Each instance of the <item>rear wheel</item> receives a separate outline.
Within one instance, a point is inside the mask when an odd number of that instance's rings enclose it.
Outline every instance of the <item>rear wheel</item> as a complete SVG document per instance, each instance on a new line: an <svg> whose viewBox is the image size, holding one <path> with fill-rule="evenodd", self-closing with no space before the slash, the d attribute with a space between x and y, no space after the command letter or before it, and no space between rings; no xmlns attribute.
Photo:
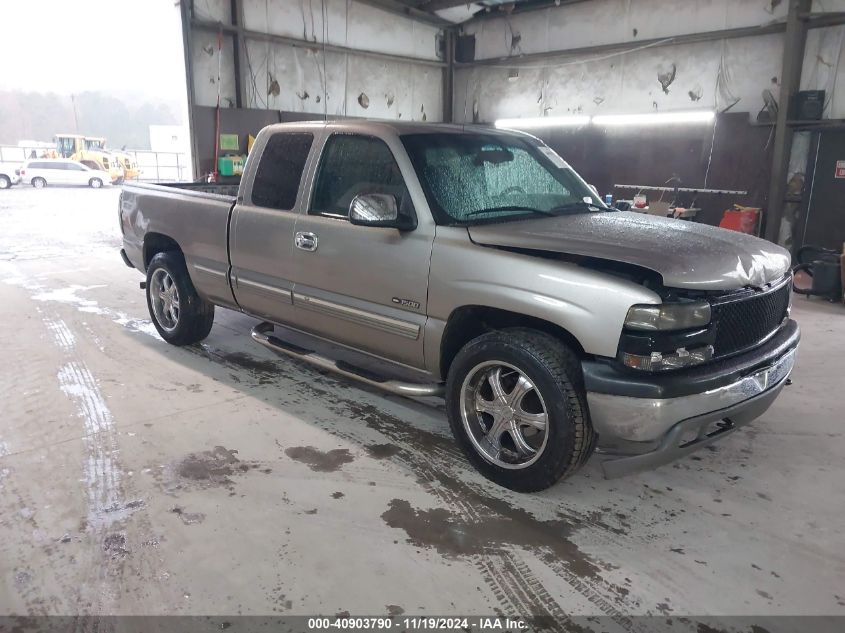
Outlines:
<svg viewBox="0 0 845 633"><path fill-rule="evenodd" d="M0 189L7 189L11 187L11 179L5 175L0 175Z"/></svg>
<svg viewBox="0 0 845 633"><path fill-rule="evenodd" d="M45 179L40 177L36 177L32 179L31 183L33 187L38 188L42 188L46 187L47 183Z"/></svg>
<svg viewBox="0 0 845 633"><path fill-rule="evenodd" d="M149 312L154 325L162 338L169 343L178 346L196 343L207 337L213 325L214 313L214 306L203 299L198 295L189 277L183 256L179 252L162 252L154 256L147 269L146 295Z"/></svg>
<svg viewBox="0 0 845 633"><path fill-rule="evenodd" d="M91 188L96 188L94 189L100 188L104 185L101 179L97 178L91 178L88 183Z"/></svg>
<svg viewBox="0 0 845 633"><path fill-rule="evenodd" d="M526 492L542 490L575 472L591 455L595 437L589 418L579 358L556 337L535 330L514 328L484 334L469 342L458 354L450 367L447 381L446 404L451 429L466 456L486 477L510 489Z"/></svg>

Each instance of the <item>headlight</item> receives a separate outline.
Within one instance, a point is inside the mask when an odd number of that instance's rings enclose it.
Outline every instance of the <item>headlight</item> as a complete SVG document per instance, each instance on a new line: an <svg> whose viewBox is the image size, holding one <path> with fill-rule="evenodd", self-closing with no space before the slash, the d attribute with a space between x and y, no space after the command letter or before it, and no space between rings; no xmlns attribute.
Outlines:
<svg viewBox="0 0 845 633"><path fill-rule="evenodd" d="M692 303L670 303L654 305L635 305L630 308L625 319L624 326L629 329L644 331L656 331L679 330L706 326L711 321L711 311L710 304L706 302L696 302Z"/></svg>

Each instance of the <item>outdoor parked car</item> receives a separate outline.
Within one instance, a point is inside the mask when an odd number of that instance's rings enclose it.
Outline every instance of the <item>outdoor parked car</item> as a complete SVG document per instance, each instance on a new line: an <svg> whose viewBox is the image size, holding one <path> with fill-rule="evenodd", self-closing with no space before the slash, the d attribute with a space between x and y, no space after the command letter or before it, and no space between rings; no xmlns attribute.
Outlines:
<svg viewBox="0 0 845 633"><path fill-rule="evenodd" d="M0 163L0 189L7 189L20 182L19 171L19 165L8 163Z"/></svg>
<svg viewBox="0 0 845 633"><path fill-rule="evenodd" d="M33 159L24 163L20 171L20 180L37 188L42 188L48 185L71 185L88 186L94 188L99 188L105 185L111 185L112 181L110 174L103 170L93 169L79 162L65 159Z"/></svg>

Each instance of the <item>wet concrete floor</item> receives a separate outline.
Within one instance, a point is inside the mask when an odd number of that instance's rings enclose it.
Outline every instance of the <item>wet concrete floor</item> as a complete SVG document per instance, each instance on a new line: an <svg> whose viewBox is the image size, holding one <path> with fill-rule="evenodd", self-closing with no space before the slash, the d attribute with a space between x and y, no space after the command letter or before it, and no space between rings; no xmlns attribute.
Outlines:
<svg viewBox="0 0 845 633"><path fill-rule="evenodd" d="M273 355L250 340L253 318L220 309L210 336L202 345L176 349L160 340L149 322L139 273L125 267L118 256L117 191L17 188L0 194L0 390L0 614L494 614L545 615L560 623L575 615L602 616L618 630L644 630L636 615L683 617L694 627L697 615L845 614L845 435L842 395L845 366L845 308L796 298L795 312L805 334L793 383L764 417L720 443L676 464L611 482L603 479L595 459L578 475L540 494L520 496L480 478L452 443L442 408L384 395Z"/></svg>

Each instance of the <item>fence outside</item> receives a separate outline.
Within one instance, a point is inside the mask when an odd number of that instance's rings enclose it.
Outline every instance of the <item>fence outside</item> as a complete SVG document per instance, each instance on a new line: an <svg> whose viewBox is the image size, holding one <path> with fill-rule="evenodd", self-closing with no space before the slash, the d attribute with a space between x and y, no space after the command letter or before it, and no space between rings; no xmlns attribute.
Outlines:
<svg viewBox="0 0 845 633"><path fill-rule="evenodd" d="M185 153L169 152L157 152L149 150L122 150L136 160L140 173L138 181L187 181L191 179L190 166ZM33 157L41 157L46 150L55 149L51 147L24 147L8 145L0 145L0 162L15 164L20 164Z"/></svg>

